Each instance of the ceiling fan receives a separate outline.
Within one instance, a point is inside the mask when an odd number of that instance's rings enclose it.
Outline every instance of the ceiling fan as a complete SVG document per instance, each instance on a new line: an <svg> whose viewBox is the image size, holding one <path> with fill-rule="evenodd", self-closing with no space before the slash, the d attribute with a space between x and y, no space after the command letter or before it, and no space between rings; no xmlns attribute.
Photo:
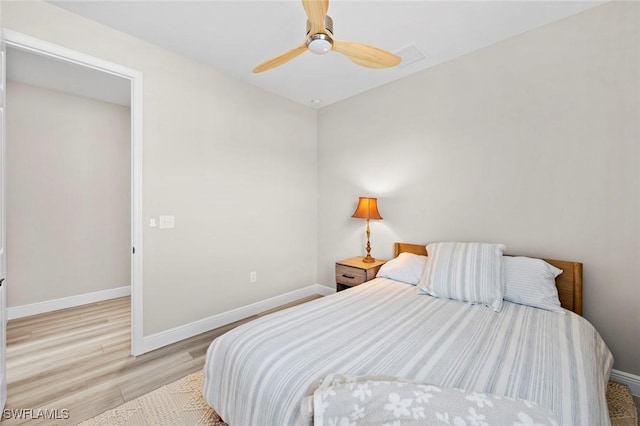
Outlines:
<svg viewBox="0 0 640 426"><path fill-rule="evenodd" d="M386 68L398 65L402 59L398 56L378 48L363 44L333 39L333 20L327 15L328 7L328 0L302 0L303 6L307 16L307 35L304 43L297 47L271 59L259 65L253 69L253 73L260 73L281 65L293 59L307 50L317 54L324 54L332 50L341 53L353 62L364 67L375 68Z"/></svg>

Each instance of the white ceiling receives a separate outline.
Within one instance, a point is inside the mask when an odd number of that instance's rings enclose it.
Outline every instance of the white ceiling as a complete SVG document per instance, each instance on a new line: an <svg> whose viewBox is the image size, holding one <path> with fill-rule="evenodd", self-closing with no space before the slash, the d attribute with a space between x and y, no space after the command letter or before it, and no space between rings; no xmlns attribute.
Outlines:
<svg viewBox="0 0 640 426"><path fill-rule="evenodd" d="M305 35L306 18L300 1L244 1L76 1L51 1L55 5L209 65L243 81L306 105L315 99L321 100L314 107L322 107L416 72L603 3L603 1L463 1L335 0L330 2L329 15L334 19L334 36L338 39L370 44L392 52L398 52L413 45L427 57L410 65L390 69L376 70L359 67L335 52L320 56L307 52L283 66L261 74L251 73L254 66L302 43Z"/></svg>
<svg viewBox="0 0 640 426"><path fill-rule="evenodd" d="M60 91L94 99L130 107L130 84L129 80L69 62L30 52L9 46L7 52L6 70L8 79L43 88Z"/></svg>

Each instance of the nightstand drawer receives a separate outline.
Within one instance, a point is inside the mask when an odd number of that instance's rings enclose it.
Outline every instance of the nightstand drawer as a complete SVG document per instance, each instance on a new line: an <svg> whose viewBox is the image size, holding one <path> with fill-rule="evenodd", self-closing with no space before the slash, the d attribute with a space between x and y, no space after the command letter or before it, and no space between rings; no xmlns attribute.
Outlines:
<svg viewBox="0 0 640 426"><path fill-rule="evenodd" d="M364 262L362 257L355 257L338 261L335 266L336 286L337 291L341 291L366 282L372 280L376 275L380 267L387 261L381 260L376 260L373 262Z"/></svg>
<svg viewBox="0 0 640 426"><path fill-rule="evenodd" d="M365 270L353 267L338 264L336 267L336 283L345 285L352 286L364 283L367 279Z"/></svg>

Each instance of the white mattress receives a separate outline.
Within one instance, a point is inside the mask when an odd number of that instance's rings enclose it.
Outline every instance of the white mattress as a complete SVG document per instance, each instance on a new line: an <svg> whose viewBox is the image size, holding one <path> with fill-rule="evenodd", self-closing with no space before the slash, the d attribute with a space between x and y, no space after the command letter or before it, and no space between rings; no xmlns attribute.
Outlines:
<svg viewBox="0 0 640 426"><path fill-rule="evenodd" d="M415 287L387 279L378 278L352 289L263 317L230 331L214 340L208 351L204 373L203 393L206 401L232 426L280 426L300 424L300 404L313 382L332 373L391 376L449 387L494 394L533 401L551 410L564 425L610 425L604 392L613 361L611 353L593 326L583 318L570 312L564 315L506 302L500 314L482 306L465 304L416 294Z"/></svg>

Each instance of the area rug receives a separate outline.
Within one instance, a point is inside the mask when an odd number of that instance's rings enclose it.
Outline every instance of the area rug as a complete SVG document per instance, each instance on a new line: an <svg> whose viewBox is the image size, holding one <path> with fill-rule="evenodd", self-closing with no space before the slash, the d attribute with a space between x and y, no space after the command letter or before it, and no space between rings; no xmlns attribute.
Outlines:
<svg viewBox="0 0 640 426"><path fill-rule="evenodd" d="M187 376L175 382L171 383L81 423L77 426L228 426L207 404L202 397L202 371Z"/></svg>
<svg viewBox="0 0 640 426"><path fill-rule="evenodd" d="M627 386L609 381L607 392L607 400L612 426L638 426L638 412L633 398Z"/></svg>

